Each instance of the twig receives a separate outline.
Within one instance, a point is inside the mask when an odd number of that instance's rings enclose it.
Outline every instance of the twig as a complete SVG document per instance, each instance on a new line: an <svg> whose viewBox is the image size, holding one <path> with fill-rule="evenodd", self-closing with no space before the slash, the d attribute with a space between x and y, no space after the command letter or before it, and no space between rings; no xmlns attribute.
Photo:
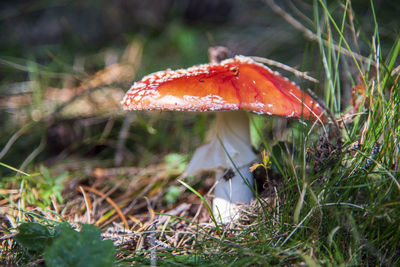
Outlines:
<svg viewBox="0 0 400 267"><path fill-rule="evenodd" d="M328 115L331 119L338 133L340 133L340 129L336 119L334 115L333 115L331 111L325 104L312 90L308 88L307 91L312 98L319 104L322 109L326 111Z"/></svg>
<svg viewBox="0 0 400 267"><path fill-rule="evenodd" d="M59 208L57 204L57 200L55 194L53 194L49 197L51 198L51 202L53 206L54 210L56 214L59 214Z"/></svg>
<svg viewBox="0 0 400 267"><path fill-rule="evenodd" d="M392 70L391 75L394 75L400 72L400 65L396 67L396 68Z"/></svg>
<svg viewBox="0 0 400 267"><path fill-rule="evenodd" d="M0 65L2 65L14 68L15 69L26 72L32 72L29 67L13 62L3 59L0 58ZM58 77L60 78L72 76L71 75L70 73L60 73L41 70L40 70L37 72L48 75L50 77ZM75 73L74 75L76 75Z"/></svg>
<svg viewBox="0 0 400 267"><path fill-rule="evenodd" d="M147 229L154 220L155 215L154 212L154 211L151 206L147 197L145 197L146 203L147 203L147 207L149 211L150 215L150 220L146 221L143 226L139 228L136 232L141 232Z"/></svg>
<svg viewBox="0 0 400 267"><path fill-rule="evenodd" d="M294 74L298 77L301 77L310 81L314 83L318 83L320 82L316 79L312 77L307 75L307 72L303 72L299 71L292 67L286 65L277 61L261 57L252 56L253 59L259 62L265 63L269 65L277 67L293 73Z"/></svg>
<svg viewBox="0 0 400 267"><path fill-rule="evenodd" d="M129 230L129 225L124 215L121 210L115 202L109 197L105 197L105 199L116 211L123 222L127 230L128 228ZM98 190L97 189L86 186L80 186L87 191L89 191L103 197L105 194Z"/></svg>
<svg viewBox="0 0 400 267"><path fill-rule="evenodd" d="M0 239L1 241L4 240L10 239L15 237L17 234L18 233L12 233L12 234L1 236Z"/></svg>
<svg viewBox="0 0 400 267"><path fill-rule="evenodd" d="M16 194L15 194L7 198L5 198L1 200L0 201L0 206L2 206L8 204L10 202L15 202L21 195L22 194L18 193ZM19 193L19 190L18 191Z"/></svg>
<svg viewBox="0 0 400 267"><path fill-rule="evenodd" d="M302 24L289 14L280 7L272 0L264 0L266 4L268 4L272 10L273 11L277 14L279 15L295 28L303 33L305 37L313 41L319 41L319 37L310 30L304 26ZM365 57L357 53L351 52L348 50L335 44L332 44L336 51L341 51L341 53L347 56L354 57L359 60L366 63L370 63L376 66L376 62L367 57ZM322 40L323 43L328 46L331 45L327 40L323 39Z"/></svg>
<svg viewBox="0 0 400 267"><path fill-rule="evenodd" d="M354 17L351 6L347 10L348 15L349 19L350 28L353 38L353 42L356 48L358 54L360 51L358 43L358 34L355 32ZM345 5L341 4L342 7Z"/></svg>
<svg viewBox="0 0 400 267"><path fill-rule="evenodd" d="M43 134L42 139L38 147L34 149L24 161L21 165L20 168L22 170L24 170L27 166L32 161L43 151L45 147L46 141L45 134L44 136Z"/></svg>
<svg viewBox="0 0 400 267"><path fill-rule="evenodd" d="M160 236L160 240L162 238L165 232L166 228L168 225L172 217L168 216L165 222L162 227Z"/></svg>
<svg viewBox="0 0 400 267"><path fill-rule="evenodd" d="M6 145L4 147L0 152L0 160L4 157L11 147L19 137L23 135L23 134L34 124L30 123L21 128L15 133L14 133L8 141Z"/></svg>
<svg viewBox="0 0 400 267"><path fill-rule="evenodd" d="M120 181L112 188L99 199L96 199L95 204L102 202L106 197L108 197L118 189L119 189L119 188L123 183L123 181Z"/></svg>
<svg viewBox="0 0 400 267"><path fill-rule="evenodd" d="M88 223L91 223L91 217L92 207L92 203L90 199L86 194L83 188L81 187L83 186L80 186L78 187L81 192L83 195L85 203L88 216Z"/></svg>
<svg viewBox="0 0 400 267"><path fill-rule="evenodd" d="M57 107L47 118L46 116L46 120L50 119L54 117L59 113L66 107L72 103L80 98L89 94L100 89L104 88L106 86L101 85L101 86L90 88L83 91L75 95L70 99L66 102Z"/></svg>
<svg viewBox="0 0 400 267"><path fill-rule="evenodd" d="M114 162L115 166L120 166L124 157L123 157L125 146L126 141L128 136L130 126L135 116L133 112L129 112L125 117L123 123L123 124L119 133L118 138L116 150L114 158Z"/></svg>
<svg viewBox="0 0 400 267"><path fill-rule="evenodd" d="M288 93L290 94L297 100L301 103L302 103L305 108L308 109L309 112L313 114L316 119L317 117L317 121L320 122L321 125L327 137L328 135L323 122L321 119L322 114L319 116L316 114L315 113L311 108L304 103L301 99L291 92Z"/></svg>
<svg viewBox="0 0 400 267"><path fill-rule="evenodd" d="M142 228L143 226L143 224L139 219L132 215L128 215L128 217L136 224L132 226L132 228L133 230L135 226L139 224L139 227Z"/></svg>

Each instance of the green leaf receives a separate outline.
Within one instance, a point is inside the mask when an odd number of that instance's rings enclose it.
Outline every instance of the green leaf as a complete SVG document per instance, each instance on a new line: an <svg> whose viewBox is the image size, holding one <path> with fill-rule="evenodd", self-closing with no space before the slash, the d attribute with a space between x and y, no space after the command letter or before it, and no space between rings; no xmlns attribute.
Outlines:
<svg viewBox="0 0 400 267"><path fill-rule="evenodd" d="M221 233L219 226L216 220L211 208L208 204L204 197L202 195L189 185L181 180L178 179L178 183L179 182L183 185L188 189L198 196L202 201L209 212L216 228L218 235L222 234Z"/></svg>
<svg viewBox="0 0 400 267"><path fill-rule="evenodd" d="M281 164L281 166L284 166L285 164L285 156L287 153L285 147L285 143L283 142L279 142L273 146L272 149L272 154L276 161L272 161L271 165L271 169L275 172L277 173L281 173L279 167L276 163L277 162Z"/></svg>
<svg viewBox="0 0 400 267"><path fill-rule="evenodd" d="M257 129L263 129L264 122L265 118L261 116L253 116L251 120L250 121L250 134L251 144L253 147L258 148L262 142L262 138L260 135L260 131Z"/></svg>
<svg viewBox="0 0 400 267"><path fill-rule="evenodd" d="M187 166L188 156L186 155L175 153L171 153L167 155L166 155L164 161L168 164L167 168L169 169L167 170L174 170L183 171L185 170Z"/></svg>
<svg viewBox="0 0 400 267"><path fill-rule="evenodd" d="M180 263L191 265L196 266L194 265L198 265L201 263L205 261L199 256L197 255L185 254L187 255L177 255L173 257L174 260Z"/></svg>
<svg viewBox="0 0 400 267"><path fill-rule="evenodd" d="M51 245L54 239L59 233L59 229L57 226L53 229L47 226L42 225L37 223L29 222L31 223L25 223L21 224L18 228L19 232L15 238L18 243L24 248L31 251L36 252L42 253L47 246Z"/></svg>
<svg viewBox="0 0 400 267"><path fill-rule="evenodd" d="M40 167L40 171L42 174L44 179L49 182L50 180L51 182L51 178L49 170L45 167L41 165Z"/></svg>
<svg viewBox="0 0 400 267"><path fill-rule="evenodd" d="M164 199L165 203L169 204L173 204L177 202L177 200L179 197L181 193L181 191L179 187L175 186L171 186L169 187L168 187L167 191L164 197Z"/></svg>
<svg viewBox="0 0 400 267"><path fill-rule="evenodd" d="M24 172L18 169L4 163L0 162L0 166L2 166L9 169L21 174L28 176L30 176L30 174Z"/></svg>
<svg viewBox="0 0 400 267"><path fill-rule="evenodd" d="M63 198L61 194L63 187L63 182L68 178L68 172L65 171L54 177L52 177L49 170L46 167L42 166L40 167L41 175L36 183L36 187L42 203L36 203L40 206L44 208L51 204L51 199L50 197L54 194L58 202L63 203ZM35 201L37 198L31 198L29 199Z"/></svg>
<svg viewBox="0 0 400 267"><path fill-rule="evenodd" d="M115 249L113 243L109 240L103 241L100 236L100 230L92 225L82 224L82 230L78 232L65 225L62 226L60 236L53 242L52 246L47 248L44 255L46 266L50 267L55 266L59 267L66 266L83 266L87 267L94 266L98 267L105 266L113 266L114 261Z"/></svg>

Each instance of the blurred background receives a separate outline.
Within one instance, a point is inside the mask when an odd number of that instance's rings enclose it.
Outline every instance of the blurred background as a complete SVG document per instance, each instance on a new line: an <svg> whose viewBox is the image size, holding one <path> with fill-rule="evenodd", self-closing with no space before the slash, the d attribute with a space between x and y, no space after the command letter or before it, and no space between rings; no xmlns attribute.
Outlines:
<svg viewBox="0 0 400 267"><path fill-rule="evenodd" d="M207 62L207 50L210 46L219 45L228 47L233 54L264 57L278 61L302 71L320 80L319 84L311 83L282 70L277 69L305 89L310 88L324 100L324 85L318 43L310 39L304 31L295 28L276 10L277 6L313 32L317 32L314 15L321 10L314 10L313 1L285 1L193 0L168 0L162 1L122 0L108 1L94 0L82 1L16 0L10 1L2 0L0 7L0 161L23 170L36 169L38 163L51 164L74 159L89 166L89 161L95 161L95 166L146 166L172 152L188 153L201 143L205 135L211 118L210 114L185 114L165 112L144 112L128 113L121 110L120 102L125 92L134 81L149 73L168 68L181 68ZM395 1L382 1L374 1L383 50L392 46L400 28L400 5ZM369 1L354 0L351 5L356 16L352 21L361 32L348 32L348 41L353 35L366 42L350 43L351 47L361 54L369 55L372 34L375 30ZM349 63L342 81L342 103L328 106L338 111L345 110L350 100L351 86L357 83L351 76L357 69ZM328 7L333 15L341 16L345 2L329 0ZM273 123L263 122L268 129L273 129ZM9 173L8 169L0 168L0 174ZM319 25L325 24L322 18ZM337 35L333 29L331 35Z"/></svg>

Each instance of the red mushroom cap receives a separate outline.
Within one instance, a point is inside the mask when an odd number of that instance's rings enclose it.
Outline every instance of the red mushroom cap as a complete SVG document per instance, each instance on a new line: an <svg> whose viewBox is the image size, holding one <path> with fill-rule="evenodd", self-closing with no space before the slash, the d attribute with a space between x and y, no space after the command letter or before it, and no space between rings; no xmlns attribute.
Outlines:
<svg viewBox="0 0 400 267"><path fill-rule="evenodd" d="M315 101L307 94L301 91L295 84L263 65L247 57L240 56L225 60L217 64L204 64L185 69L160 71L149 75L134 84L126 94L122 102L124 109L131 110L165 110L198 111L237 110L241 109L250 111L260 114L276 115L290 117L300 117L311 119L323 118L323 111Z"/></svg>

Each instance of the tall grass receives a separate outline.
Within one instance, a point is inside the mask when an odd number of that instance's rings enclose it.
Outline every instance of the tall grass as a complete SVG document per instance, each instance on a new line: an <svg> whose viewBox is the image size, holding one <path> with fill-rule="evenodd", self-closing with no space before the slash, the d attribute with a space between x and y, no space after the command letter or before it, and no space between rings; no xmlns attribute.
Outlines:
<svg viewBox="0 0 400 267"><path fill-rule="evenodd" d="M278 156L268 144L265 148L276 158L281 158L279 170L282 180L281 188L271 201L259 200L265 207L258 209L257 220L250 227L242 229L239 234L218 243L220 247L216 253L207 253L207 263L238 265L288 264L304 262L309 265L400 265L400 241L400 175L399 171L400 153L399 145L400 133L400 102L399 69L395 69L400 47L398 38L389 52L381 50L377 19L373 16L374 32L369 38L370 55L360 56L357 33L361 30L354 27L354 14L349 0L339 6L328 6L327 1L314 1L315 34L318 38L319 58L322 68L322 87L326 104L337 120L340 130L336 130L333 123L327 123L328 137L321 131L321 140L315 143L316 130L310 131L310 126L295 124L293 131L294 144L286 146L295 148L278 150ZM348 99L349 106L343 106L342 93L348 85L345 81L349 81L353 90L352 99ZM202 252L210 250L210 246L205 245ZM372 13L375 17L373 2L371 1Z"/></svg>
<svg viewBox="0 0 400 267"><path fill-rule="evenodd" d="M219 239L207 237L199 239L195 246L185 251L185 257L175 250L173 254L163 255L158 259L158 264L179 263L208 266L222 265L237 266L305 264L312 266L325 265L331 266L342 265L358 266L377 265L390 265L395 266L400 264L400 197L400 151L399 147L400 129L400 97L399 70L395 68L400 48L399 38L389 52L381 51L377 19L373 16L374 30L371 36L363 36L367 43L359 44L358 33L363 30L355 28L355 16L349 0L340 5L328 5L327 1L315 0L313 6L316 39L318 43L319 52L316 60L320 63L320 84L325 102L333 116L325 126L326 132L320 127L298 123L293 124L291 141L281 146L271 146L261 135L264 145L260 148L268 151L272 160L272 171L281 178L280 186L274 187L275 193L266 198L260 198L254 210L247 211L244 216L253 218L250 224L231 229ZM353 89L351 99L344 99L343 91ZM370 47L369 54L362 56L360 47ZM372 13L375 17L373 2L371 1ZM143 261L135 257L138 262Z"/></svg>

